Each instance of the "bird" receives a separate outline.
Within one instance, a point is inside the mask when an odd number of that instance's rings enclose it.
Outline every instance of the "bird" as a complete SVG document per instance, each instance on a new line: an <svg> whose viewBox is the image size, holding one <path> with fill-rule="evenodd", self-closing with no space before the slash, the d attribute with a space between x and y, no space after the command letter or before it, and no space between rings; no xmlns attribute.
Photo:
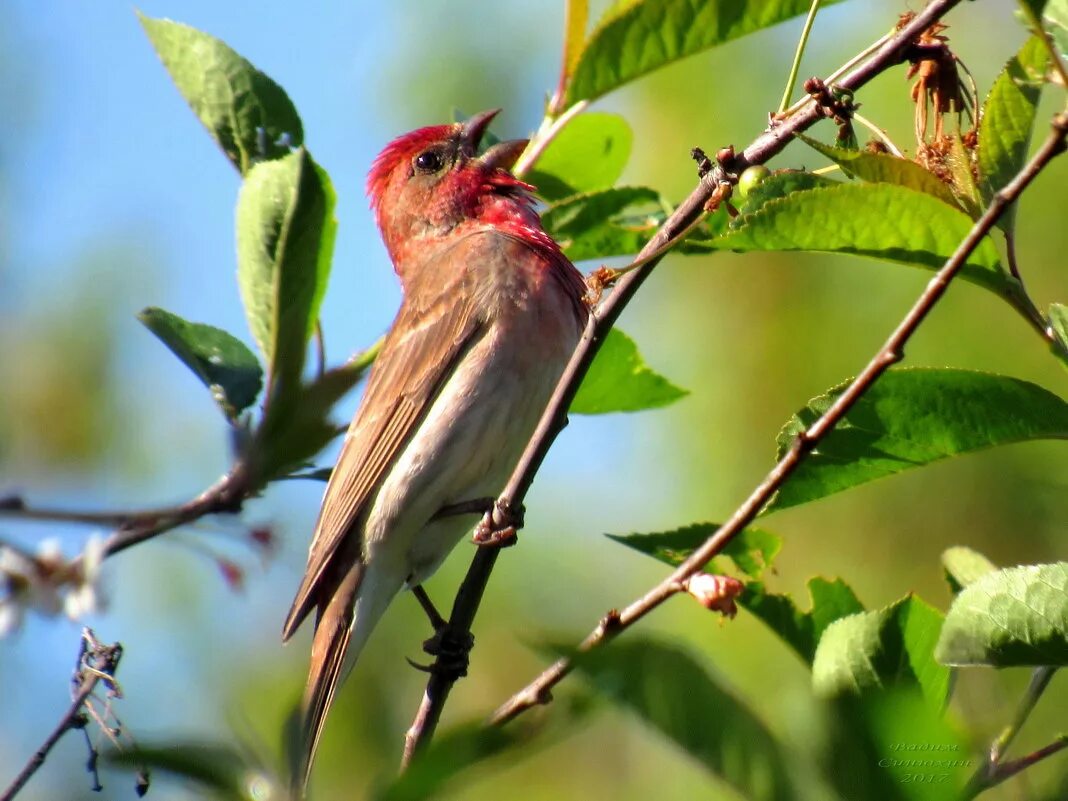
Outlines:
<svg viewBox="0 0 1068 801"><path fill-rule="evenodd" d="M374 160L365 185L371 209L402 288L402 302L373 365L362 400L349 427L323 497L304 573L282 630L285 643L314 611L314 628L308 676L301 706L301 744L293 782L304 793L327 716L337 693L386 608L401 590L420 587L472 527L476 512L449 514L476 499L497 496L514 468L582 334L589 315L584 277L541 226L533 188L508 172L529 142L522 140L501 141L477 152L497 109L476 114L464 122L419 128L392 140Z"/></svg>

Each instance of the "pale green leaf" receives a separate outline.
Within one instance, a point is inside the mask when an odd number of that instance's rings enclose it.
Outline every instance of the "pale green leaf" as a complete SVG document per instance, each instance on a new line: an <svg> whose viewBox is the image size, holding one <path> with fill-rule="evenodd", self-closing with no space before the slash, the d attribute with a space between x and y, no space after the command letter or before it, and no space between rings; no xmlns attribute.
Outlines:
<svg viewBox="0 0 1068 801"><path fill-rule="evenodd" d="M629 124L620 115L607 113L586 113L578 116L565 126L537 161L535 167L525 178L538 189L539 195L550 201L581 193L586 193L611 188L621 175L629 157L633 138Z"/></svg>

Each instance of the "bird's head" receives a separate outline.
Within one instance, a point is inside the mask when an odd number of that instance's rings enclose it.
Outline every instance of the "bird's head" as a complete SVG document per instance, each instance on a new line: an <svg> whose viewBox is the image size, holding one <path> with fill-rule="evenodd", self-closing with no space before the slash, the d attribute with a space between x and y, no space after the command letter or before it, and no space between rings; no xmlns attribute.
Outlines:
<svg viewBox="0 0 1068 801"><path fill-rule="evenodd" d="M491 110L475 115L465 122L418 129L394 139L375 159L367 179L367 191L376 220L395 265L399 268L406 259L407 249L424 247L429 239L444 237L464 221L481 219L486 215L498 213L486 201L490 198L518 201L524 209L529 207L528 193L532 188L515 178L508 172L527 144L527 140L504 141L493 145L479 156L478 149L486 129L499 110Z"/></svg>

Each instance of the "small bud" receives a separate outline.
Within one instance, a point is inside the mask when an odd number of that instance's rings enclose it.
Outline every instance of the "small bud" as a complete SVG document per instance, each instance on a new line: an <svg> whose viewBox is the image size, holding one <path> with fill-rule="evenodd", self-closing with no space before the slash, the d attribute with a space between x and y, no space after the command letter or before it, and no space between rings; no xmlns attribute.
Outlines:
<svg viewBox="0 0 1068 801"><path fill-rule="evenodd" d="M217 563L224 579L231 589L235 591L240 591L243 589L244 577L244 573L241 567L228 559L218 558Z"/></svg>
<svg viewBox="0 0 1068 801"><path fill-rule="evenodd" d="M684 585L687 592L706 608L712 611L718 611L729 618L733 618L737 612L735 600L741 593L744 587L741 581L732 577L702 573L698 573L688 579Z"/></svg>

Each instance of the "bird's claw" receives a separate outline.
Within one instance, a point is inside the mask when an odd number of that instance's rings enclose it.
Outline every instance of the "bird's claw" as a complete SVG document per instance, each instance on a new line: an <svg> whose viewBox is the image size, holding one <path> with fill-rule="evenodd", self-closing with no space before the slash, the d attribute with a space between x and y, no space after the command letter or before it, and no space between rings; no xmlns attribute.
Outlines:
<svg viewBox="0 0 1068 801"><path fill-rule="evenodd" d="M476 527L473 537L474 544L484 547L508 547L516 544L518 540L517 531L524 526L525 507L520 504L514 507L508 503L498 500L493 503L492 509L488 510Z"/></svg>
<svg viewBox="0 0 1068 801"><path fill-rule="evenodd" d="M419 669L425 669L428 673L443 674L454 679L466 676L469 663L469 654L474 644L473 635L469 632L457 634L444 628L437 632L423 643L423 648L425 652L435 657L434 663L426 668L417 665L409 660L411 664Z"/></svg>

